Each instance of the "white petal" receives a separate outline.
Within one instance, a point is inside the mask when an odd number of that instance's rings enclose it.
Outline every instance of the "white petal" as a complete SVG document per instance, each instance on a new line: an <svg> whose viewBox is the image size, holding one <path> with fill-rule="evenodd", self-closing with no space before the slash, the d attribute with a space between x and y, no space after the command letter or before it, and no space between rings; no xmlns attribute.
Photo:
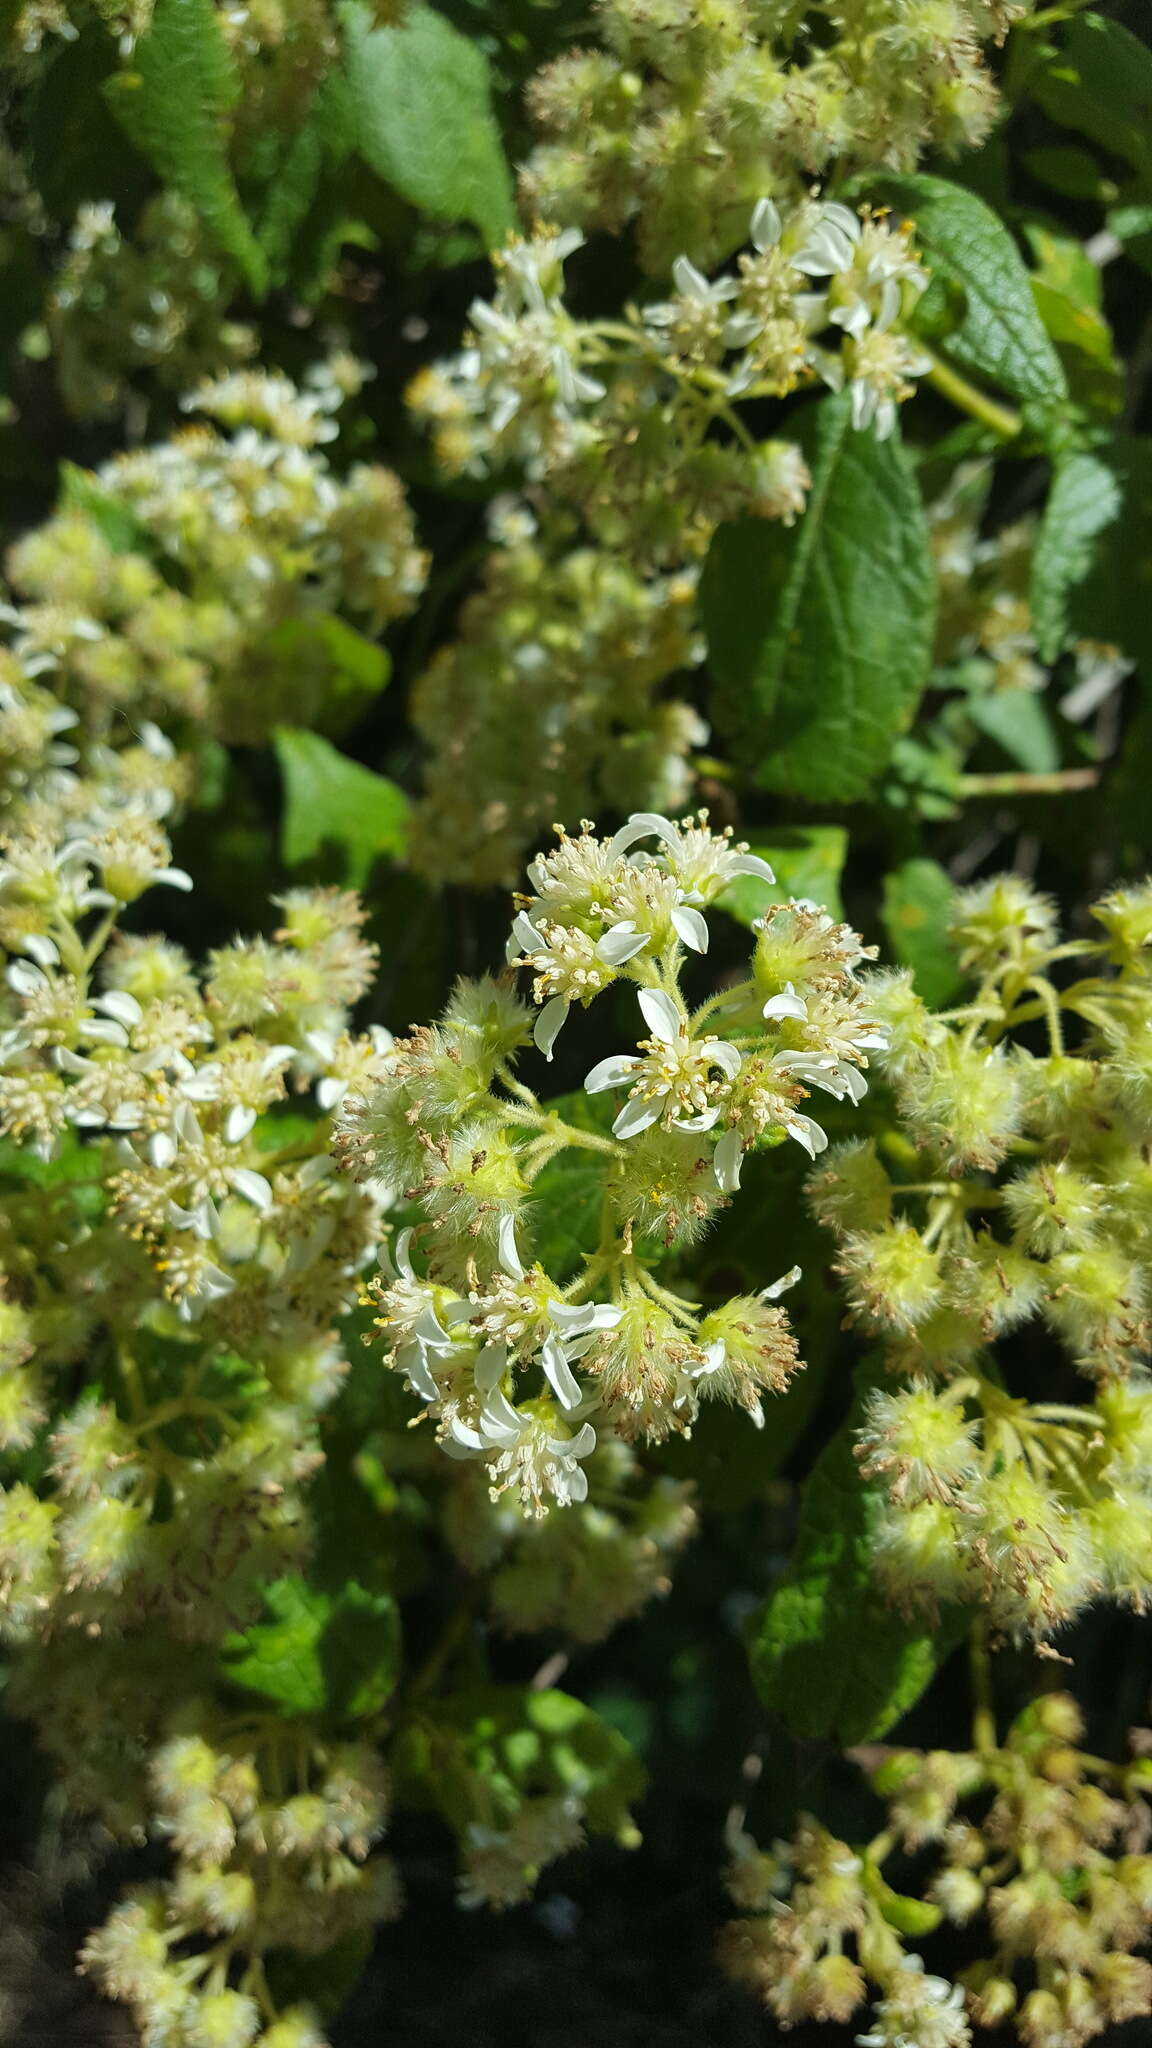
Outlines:
<svg viewBox="0 0 1152 2048"><path fill-rule="evenodd" d="M424 1349L420 1344L413 1342L402 1347L396 1357L396 1366L404 1374L412 1391L427 1402L436 1402L440 1397L440 1391L431 1372Z"/></svg>
<svg viewBox="0 0 1152 2048"><path fill-rule="evenodd" d="M263 1212L271 1207L274 1199L271 1185L265 1177L252 1169L240 1167L229 1171L227 1178L234 1191Z"/></svg>
<svg viewBox="0 0 1152 2048"><path fill-rule="evenodd" d="M581 1504L587 1499L589 1484L587 1474L581 1466L573 1465L568 1476L567 1488L569 1502L573 1504Z"/></svg>
<svg viewBox="0 0 1152 2048"><path fill-rule="evenodd" d="M580 1304L555 1301L549 1304L549 1317L566 1339L591 1331L616 1327L623 1315L622 1309L608 1303L586 1303Z"/></svg>
<svg viewBox="0 0 1152 2048"><path fill-rule="evenodd" d="M512 929L512 937L517 940L522 951L526 953L537 953L547 949L542 936L524 912L519 912L513 920Z"/></svg>
<svg viewBox="0 0 1152 2048"><path fill-rule="evenodd" d="M631 1098L620 1111L612 1126L613 1134L621 1140L638 1134L658 1121L662 1106L660 1099Z"/></svg>
<svg viewBox="0 0 1152 2048"><path fill-rule="evenodd" d="M736 1129L729 1129L719 1140L713 1156L713 1167L717 1184L724 1193L733 1193L739 1188L743 1154L743 1146L740 1132Z"/></svg>
<svg viewBox="0 0 1152 2048"><path fill-rule="evenodd" d="M20 950L25 951L42 969L59 964L59 952L54 942L45 934L29 933L17 942Z"/></svg>
<svg viewBox="0 0 1152 2048"><path fill-rule="evenodd" d="M775 996L765 1003L762 1014L768 1020L791 1018L805 1022L807 1018L806 1001L796 994L793 984L788 982L785 991Z"/></svg>
<svg viewBox="0 0 1152 2048"><path fill-rule="evenodd" d="M407 1280L413 1280L415 1276L411 1262L410 1251L413 1234L412 1226L401 1231L396 1240L392 1256L398 1273Z"/></svg>
<svg viewBox="0 0 1152 2048"><path fill-rule="evenodd" d="M651 935L647 933L637 933L632 922L622 922L607 930L595 946L595 955L608 966L622 965L643 950L650 942Z"/></svg>
<svg viewBox="0 0 1152 2048"><path fill-rule="evenodd" d="M557 996L545 1003L536 1018L533 1033L534 1043L548 1061L552 1060L554 1043L568 1016L569 1004L565 997Z"/></svg>
<svg viewBox="0 0 1152 2048"><path fill-rule="evenodd" d="M638 1001L645 1020L653 1037L667 1044L673 1044L683 1031L683 1020L675 1003L667 993L661 990L643 989L638 992Z"/></svg>
<svg viewBox="0 0 1152 2048"><path fill-rule="evenodd" d="M642 1061L634 1055L613 1055L601 1060L586 1076L584 1084L585 1091L594 1094L622 1085L631 1080L642 1065Z"/></svg>
<svg viewBox="0 0 1152 2048"><path fill-rule="evenodd" d="M813 1159L827 1147L828 1141L827 1135L817 1123L812 1119L797 1113L788 1119L785 1126L790 1135L800 1143Z"/></svg>
<svg viewBox="0 0 1152 2048"><path fill-rule="evenodd" d="M171 1164L177 1156L177 1147L171 1136L165 1132L156 1132L150 1138L147 1145L148 1158L153 1167L162 1170Z"/></svg>
<svg viewBox="0 0 1152 2048"><path fill-rule="evenodd" d="M710 295L708 280L691 262L686 256L682 255L675 259L672 268L673 278L677 291L683 296L707 301Z"/></svg>
<svg viewBox="0 0 1152 2048"><path fill-rule="evenodd" d="M515 1280L524 1280L524 1271L517 1249L515 1233L515 1218L506 1212L501 1218L498 1228L498 1252L500 1263L506 1273Z"/></svg>
<svg viewBox="0 0 1152 2048"><path fill-rule="evenodd" d="M682 1132L701 1133L711 1129L719 1119L720 1110L718 1105L694 1116L672 1119L672 1128Z"/></svg>
<svg viewBox="0 0 1152 2048"><path fill-rule="evenodd" d="M152 884L164 884L175 887L184 892L190 892L194 886L192 877L187 871L173 866L155 871L151 878Z"/></svg>
<svg viewBox="0 0 1152 2048"><path fill-rule="evenodd" d="M19 960L11 962L6 971L6 980L10 988L16 993L26 997L34 997L49 986L48 979L39 968Z"/></svg>
<svg viewBox="0 0 1152 2048"><path fill-rule="evenodd" d="M448 1426L451 1439L468 1451L481 1451L486 1448L484 1438L463 1423L458 1416L452 1415ZM451 1445L446 1443L445 1448L451 1450Z"/></svg>
<svg viewBox="0 0 1152 2048"><path fill-rule="evenodd" d="M476 1358L473 1370L473 1377L476 1388L482 1395L487 1396L496 1390L507 1369L507 1351L505 1346L494 1343L485 1346Z"/></svg>
<svg viewBox="0 0 1152 2048"><path fill-rule="evenodd" d="M316 1089L317 1104L323 1111L327 1112L337 1107L347 1092L348 1084L332 1076L324 1076L318 1083Z"/></svg>
<svg viewBox="0 0 1152 2048"><path fill-rule="evenodd" d="M728 865L728 874L754 875L771 884L775 884L775 873L767 861L760 856L748 853L736 855L732 857Z"/></svg>
<svg viewBox="0 0 1152 2048"><path fill-rule="evenodd" d="M740 1069L742 1061L738 1048L726 1041L718 1040L708 1045L707 1049L710 1062L721 1069L729 1079L734 1079Z"/></svg>
<svg viewBox="0 0 1152 2048"><path fill-rule="evenodd" d="M257 1119L257 1112L247 1105L235 1104L229 1110L225 1119L223 1133L226 1142L230 1144L238 1143L250 1133Z"/></svg>
<svg viewBox="0 0 1152 2048"><path fill-rule="evenodd" d="M686 947L701 954L707 952L709 943L709 931L706 921L699 911L680 903L671 913L671 921L678 936Z"/></svg>
<svg viewBox="0 0 1152 2048"><path fill-rule="evenodd" d="M589 1455L596 1445L596 1432L590 1424L584 1423L570 1440L550 1440L552 1447L567 1459L580 1459Z"/></svg>
<svg viewBox="0 0 1152 2048"><path fill-rule="evenodd" d="M481 1432L487 1443L512 1448L521 1442L524 1432L523 1420L498 1387L489 1393L484 1402L480 1418Z"/></svg>
<svg viewBox="0 0 1152 2048"><path fill-rule="evenodd" d="M128 1045L127 1034L121 1025L110 1019L87 1018L81 1021L77 1028L77 1034L86 1040L123 1049Z"/></svg>
<svg viewBox="0 0 1152 2048"><path fill-rule="evenodd" d="M778 209L770 198L764 197L758 201L753 211L750 228L750 238L759 252L763 253L779 241L782 230L782 222Z"/></svg>
<svg viewBox="0 0 1152 2048"><path fill-rule="evenodd" d="M775 1282L761 1290L759 1298L765 1301L775 1301L802 1278L802 1268L797 1264Z"/></svg>
<svg viewBox="0 0 1152 2048"><path fill-rule="evenodd" d="M619 856L642 838L657 836L674 851L679 845L679 834L670 820L662 814L640 812L632 813L624 826L618 830L609 843L608 852L613 857Z"/></svg>
<svg viewBox="0 0 1152 2048"><path fill-rule="evenodd" d="M693 1374L694 1377L708 1376L722 1369L726 1362L727 1356L726 1347L723 1339L716 1339L703 1346L702 1363Z"/></svg>
<svg viewBox="0 0 1152 2048"><path fill-rule="evenodd" d="M570 1411L580 1405L582 1390L570 1368L559 1340L551 1335L544 1340L541 1357L544 1372L561 1405Z"/></svg>

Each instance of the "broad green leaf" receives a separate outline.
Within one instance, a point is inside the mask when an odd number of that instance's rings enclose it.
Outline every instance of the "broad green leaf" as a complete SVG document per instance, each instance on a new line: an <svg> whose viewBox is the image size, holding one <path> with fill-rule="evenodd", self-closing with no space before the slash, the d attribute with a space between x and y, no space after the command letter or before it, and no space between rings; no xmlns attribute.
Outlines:
<svg viewBox="0 0 1152 2048"><path fill-rule="evenodd" d="M258 227L259 243L273 279L280 280L286 271L294 233L305 217L315 196L325 158L325 147L322 117L315 98L303 119L290 136L275 175L270 182Z"/></svg>
<svg viewBox="0 0 1152 2048"><path fill-rule="evenodd" d="M896 435L885 441L852 427L846 398L829 397L807 412L799 436L814 479L806 512L794 527L749 519L718 529L705 568L700 595L711 663L719 681L718 721L734 743L742 771L757 785L817 801L850 802L864 795L913 716L930 671L936 590L927 527L916 481Z"/></svg>
<svg viewBox="0 0 1152 2048"><path fill-rule="evenodd" d="M1031 773L1051 773L1060 766L1060 748L1046 703L1034 692L1023 689L1012 689L1001 692L974 693L968 701L967 710L978 729L994 740L1017 766Z"/></svg>
<svg viewBox="0 0 1152 2048"><path fill-rule="evenodd" d="M1123 373L1115 353L1111 329L1103 313L1101 268L1090 260L1078 238L1056 234L1042 224L1028 223L1025 230L1036 264L1031 283L1036 309L1063 362L1073 399L1087 410L1106 416L1118 413L1123 404Z"/></svg>
<svg viewBox="0 0 1152 2048"><path fill-rule="evenodd" d="M1083 133L1112 154L1123 157L1146 178L1152 177L1152 54L1144 42L1118 23L1090 12L1068 22L1059 47L1031 76L1030 91L1054 121Z"/></svg>
<svg viewBox="0 0 1152 2048"><path fill-rule="evenodd" d="M756 839L750 850L768 861L777 879L772 885L755 876L737 876L716 900L718 905L744 924L753 924L770 905L794 899L806 899L816 902L838 919L844 914L840 893L840 879L847 853L848 833L840 825L786 828L767 840Z"/></svg>
<svg viewBox="0 0 1152 2048"><path fill-rule="evenodd" d="M947 336L944 351L953 361L1022 401L1053 407L1067 400L1067 385L1062 365L1036 309L1028 271L1009 231L977 195L943 179L925 175L884 174L868 180L868 189L913 218L916 240L934 277L924 302L930 319L932 298L950 285L963 288L963 316Z"/></svg>
<svg viewBox="0 0 1152 2048"><path fill-rule="evenodd" d="M818 1458L804 1493L796 1552L788 1576L764 1607L749 1638L753 1675L763 1701L797 1737L833 1739L841 1746L882 1738L915 1702L962 1633L963 1618L952 1612L936 1628L904 1619L884 1603L874 1586L869 1569L868 1536L874 1495L861 1479L853 1451L853 1429L859 1418L856 1410Z"/></svg>
<svg viewBox="0 0 1152 2048"><path fill-rule="evenodd" d="M891 948L899 964L913 968L917 990L930 1007L946 1004L961 983L955 955L944 936L955 894L955 885L944 869L930 858L909 859L885 877L882 915Z"/></svg>
<svg viewBox="0 0 1152 2048"><path fill-rule="evenodd" d="M1025 169L1042 183L1065 196L1082 199L1100 199L1104 182L1098 163L1084 150L1072 147L1050 147L1021 152L1021 161Z"/></svg>
<svg viewBox="0 0 1152 2048"><path fill-rule="evenodd" d="M1111 465L1095 453L1070 454L1057 465L1042 518L1033 558L1030 595L1034 627L1041 659L1051 664L1067 641L1069 592L1087 576L1094 559L1096 538L1117 519L1122 506L1122 489Z"/></svg>
<svg viewBox="0 0 1152 2048"><path fill-rule="evenodd" d="M363 886L377 857L399 858L406 850L409 801L398 785L340 754L326 739L315 733L291 727L277 727L273 738L284 782L284 805L281 827L281 851L286 862L292 867L334 848L342 855L346 878L353 887Z"/></svg>
<svg viewBox="0 0 1152 2048"><path fill-rule="evenodd" d="M390 1595L369 1591L351 1579L335 1596L310 1586L298 1575L274 1581L264 1592L270 1618L228 1638L221 1657L228 1681L266 1697L289 1714L328 1713L340 1719L363 1717L379 1712L395 1688L400 1664L399 1617Z"/></svg>
<svg viewBox="0 0 1152 2048"><path fill-rule="evenodd" d="M260 744L273 720L319 733L328 738L338 739L360 719L390 678L390 660L387 652L332 613L312 613L284 620L255 643L234 686L221 692L222 731L231 744Z"/></svg>
<svg viewBox="0 0 1152 2048"><path fill-rule="evenodd" d="M511 179L491 106L489 67L480 48L428 5L412 5L397 25L375 28L371 9L355 0L341 9L345 32L346 68L357 149L371 168L411 203L440 220L474 222L492 247L502 241L515 224Z"/></svg>
<svg viewBox="0 0 1152 2048"><path fill-rule="evenodd" d="M135 45L130 65L105 81L104 95L130 139L151 162L163 180L186 196L223 252L234 261L252 291L259 296L267 286L267 262L240 203L228 158L229 117L240 93L239 76L212 0L157 0L149 28Z"/></svg>

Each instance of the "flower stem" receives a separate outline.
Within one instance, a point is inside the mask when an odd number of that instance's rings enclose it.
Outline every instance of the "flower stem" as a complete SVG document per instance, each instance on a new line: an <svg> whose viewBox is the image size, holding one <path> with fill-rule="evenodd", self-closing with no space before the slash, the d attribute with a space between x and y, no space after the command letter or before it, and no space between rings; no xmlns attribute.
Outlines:
<svg viewBox="0 0 1152 2048"><path fill-rule="evenodd" d="M1000 438L1006 440L1014 439L1022 429L1022 419L1019 413L1002 406L977 388L950 365L921 343L917 343L931 360L927 380L959 409L986 426Z"/></svg>

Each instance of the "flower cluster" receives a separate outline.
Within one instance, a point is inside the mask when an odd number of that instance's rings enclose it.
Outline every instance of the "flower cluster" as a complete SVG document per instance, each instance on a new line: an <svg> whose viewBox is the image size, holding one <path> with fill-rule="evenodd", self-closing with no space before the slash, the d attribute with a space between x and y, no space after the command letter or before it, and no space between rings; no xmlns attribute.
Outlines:
<svg viewBox="0 0 1152 2048"><path fill-rule="evenodd" d="M804 482L798 471L790 480L773 444L758 450L732 408L734 401L781 396L812 380L851 392L854 423L886 436L928 361L901 324L927 283L906 229L831 201L805 200L783 216L771 200L760 199L751 214L750 243L736 270L709 280L684 253L672 263L673 298L627 311L623 321L579 321L565 306L563 264L583 241L575 229L510 243L499 254L496 298L473 302L463 353L418 376L409 401L433 429L438 460L447 473L485 474L516 462L532 484L546 479L550 493L574 506L594 534L607 540L625 529L634 550L647 536L656 555L674 542L660 530L660 501L675 478L677 522L697 529L701 548L718 520L740 509L791 518L803 505ZM736 437L729 445L709 437L717 419Z"/></svg>
<svg viewBox="0 0 1152 2048"><path fill-rule="evenodd" d="M221 423L190 426L168 441L111 459L46 524L29 532L8 554L7 576L20 604L5 609L11 640L0 670L0 762L21 790L41 772L50 803L68 805L70 784L58 737L67 716L83 767L99 780L123 771L112 755L133 745L145 719L193 739L206 729L236 743L258 743L278 720L308 720L323 703L329 675L322 627L331 612L348 612L375 631L412 608L425 574L402 487L388 469L360 464L338 482L320 448L339 431L334 413L363 382L363 366L339 355L319 366L300 389L279 373L239 370L200 386L184 405Z"/></svg>
<svg viewBox="0 0 1152 2048"><path fill-rule="evenodd" d="M878 164L909 170L924 148L956 150L978 144L995 118L995 90L981 59L980 39L1002 36L1024 1L949 0L933 8L895 10L878 0L767 10L748 0L720 0L703 7L673 0L602 0L595 11L605 48L569 51L541 71L529 86L529 103L544 137L522 172L522 191L529 214L555 226L620 230L635 221L643 266L654 275L665 274L678 250L687 247L709 263L739 245L746 211L766 187L781 202L796 201L822 173Z"/></svg>
<svg viewBox="0 0 1152 2048"><path fill-rule="evenodd" d="M1121 889L1095 907L1104 941L1061 943L1052 904L1015 876L980 884L957 897L952 930L963 969L978 983L971 1000L944 1018L928 1013L902 974L874 985L870 997L891 1032L885 1061L900 1119L897 1133L832 1153L811 1187L816 1214L840 1236L839 1264L856 1322L879 1338L903 1383L872 1394L859 1446L865 1474L885 1482L889 1498L876 1527L876 1569L901 1601L978 1600L1001 1630L1044 1637L1100 1595L1145 1606L1152 1584L1149 1526L1149 1241L1145 1192L1152 1092L1148 1077L1152 888ZM1057 1341L1049 1400L1017 1398L996 1350L999 1341L1039 1318ZM1087 970L1068 985L1052 980L1051 968L1074 958ZM1096 1385L1090 1401L1077 1400L1077 1370ZM1066 1026L1080 1029L1075 1050L1066 1043Z"/></svg>
<svg viewBox="0 0 1152 2048"><path fill-rule="evenodd" d="M344 1104L340 1149L350 1169L399 1183L418 1206L425 1270L416 1270L411 1232L398 1241L394 1270L379 1285L380 1321L395 1366L424 1405L449 1456L484 1462L495 1494L514 1488L529 1513L585 1500L597 1428L631 1441L689 1429L704 1399L732 1401L763 1423L762 1395L783 1390L799 1359L777 1296L795 1275L701 1316L653 1275L662 1251L696 1239L723 1200L738 1189L745 1151L792 1137L813 1156L827 1143L822 1127L801 1107L813 1089L858 1102L870 1050L883 1042L854 970L866 953L856 935L807 902L775 906L760 923L750 978L691 1009L681 986L684 960L708 949L707 907L742 873L772 879L766 863L699 820L637 814L611 839L596 838L590 825L535 861L513 925L509 959L532 974L533 1011L500 982L461 983L441 1022L398 1042L381 1083ZM636 990L636 1049L598 1061L585 1077L588 1108L577 1122L543 1106L512 1070L530 1038L549 1061L566 1020L621 980ZM576 1281L561 1286L540 1262L526 1263L532 1184L544 1167L569 1146L588 1150L605 1164L601 1241ZM600 1096L613 1098L607 1116L596 1114Z"/></svg>
<svg viewBox="0 0 1152 2048"><path fill-rule="evenodd" d="M129 2004L147 2048L175 2040L211 2043L213 2048L324 2048L317 2013L297 2003L277 2010L263 1962L266 1951L292 1949L315 1955L395 1914L400 1906L399 1884L391 1859L370 1853L385 1828L389 1783L375 1752L364 1744L320 1742L315 1736L237 1719L213 1742L199 1727L173 1734L152 1751L147 1768L157 1831L175 1853L171 1880L132 1888L88 1939L80 1965L108 1994Z"/></svg>
<svg viewBox="0 0 1152 2048"><path fill-rule="evenodd" d="M576 230L509 243L498 255L495 299L475 301L462 353L420 373L408 391L411 408L431 428L438 464L449 476L520 470L524 501L497 500L489 517L495 542L482 591L465 605L458 637L438 654L414 692L415 721L431 747L413 858L433 879L507 880L542 826L605 804L673 809L688 796L688 749L708 738L699 716L677 700L653 701L654 685L701 660L694 599L700 561L719 522L746 514L791 524L803 513L811 478L795 441L755 439L739 410L745 402L783 396L805 381L848 390L855 426L885 436L928 361L903 324L926 281L906 228L835 203L805 200L784 216L766 199L752 213L749 247L734 273L708 280L685 255L673 264L674 295L611 320L578 320L564 304L564 261L582 242ZM524 744L507 748L507 707L514 696Z"/></svg>
<svg viewBox="0 0 1152 2048"><path fill-rule="evenodd" d="M91 202L80 208L69 236L67 257L56 272L46 317L63 402L77 419L86 419L120 412L140 370L153 370L162 387L180 394L209 374L254 356L258 340L253 327L226 317L233 284L226 265L213 250L187 200L168 190L150 201L137 220L130 240L121 233L111 201Z"/></svg>
<svg viewBox="0 0 1152 2048"><path fill-rule="evenodd" d="M1152 1819L1148 1805L1152 1770L1145 1756L1120 1766L1082 1752L1083 1722L1070 1696L1052 1692L1023 1711L1000 1745L993 1732L970 1752L891 1750L871 1770L872 1787L888 1804L887 1826L868 1846L854 1848L811 1819L767 1855L743 1832L736 1833L728 1887L743 1916L725 1929L721 1956L730 1973L758 1994L784 2027L805 2019L849 2021L870 1997L875 2004L859 2048L970 2048L973 2026L995 2028L1012 2018L1017 2038L1029 2048L1079 2048L1122 2020L1146 2016L1152 1996L1152 1965L1134 1954L1152 1935ZM964 1928L980 1953L953 1982L928 1973L908 1938L929 1936L945 1923ZM884 1875L896 1864L900 1890Z"/></svg>
<svg viewBox="0 0 1152 2048"><path fill-rule="evenodd" d="M689 1486L663 1475L645 1480L632 1446L617 1438L605 1437L585 1463L590 1496L563 1515L528 1521L505 1498L492 1503L476 1463L463 1461L448 1469L453 1479L442 1514L446 1537L458 1561L470 1572L484 1574L490 1612L501 1628L513 1634L558 1629L579 1643L601 1642L618 1624L670 1589L669 1567L697 1526Z"/></svg>
<svg viewBox="0 0 1152 2048"><path fill-rule="evenodd" d="M695 625L695 572L645 579L606 549L580 548L550 559L531 536L491 553L482 590L465 604L458 638L439 652L414 689L411 716L430 748L423 797L415 815L412 859L432 879L513 885L524 852L559 814L581 815L603 798L625 813L631 808L678 809L690 792L690 748L707 739L707 729L688 703L656 694L666 679L697 665L703 652ZM510 721L518 732L515 748L508 745Z"/></svg>

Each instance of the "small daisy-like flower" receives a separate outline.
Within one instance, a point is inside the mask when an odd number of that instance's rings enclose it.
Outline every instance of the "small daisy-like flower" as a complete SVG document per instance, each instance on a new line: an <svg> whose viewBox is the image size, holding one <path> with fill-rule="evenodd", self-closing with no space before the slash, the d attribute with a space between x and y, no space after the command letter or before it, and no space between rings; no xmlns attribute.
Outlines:
<svg viewBox="0 0 1152 2048"><path fill-rule="evenodd" d="M691 1039L675 1002L663 991L645 989L638 992L639 1005L653 1036L641 1042L638 1055L616 1055L599 1062L585 1078L586 1091L593 1094L630 1083L629 1099L614 1120L613 1132L619 1139L633 1136L662 1120L674 1129L698 1132L710 1129L720 1116L723 1096L742 1064L738 1048L714 1037Z"/></svg>

